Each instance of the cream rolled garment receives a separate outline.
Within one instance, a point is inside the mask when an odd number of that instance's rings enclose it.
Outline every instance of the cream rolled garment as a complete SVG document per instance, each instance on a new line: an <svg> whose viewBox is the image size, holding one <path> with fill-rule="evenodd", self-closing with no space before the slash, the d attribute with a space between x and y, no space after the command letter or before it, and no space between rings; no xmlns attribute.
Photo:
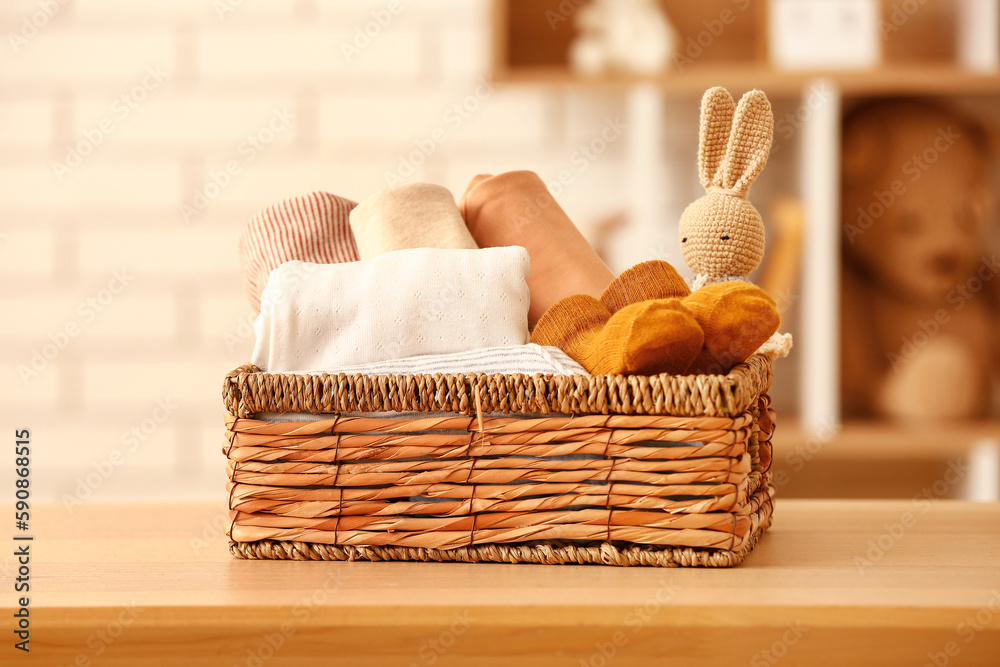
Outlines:
<svg viewBox="0 0 1000 667"><path fill-rule="evenodd" d="M424 355L452 353L484 348L527 344L529 336L527 327L529 254L523 247L514 246L482 249L448 249L416 248L395 251L360 261L337 264L317 264L299 261L286 262L272 272L262 295L262 308L254 326L257 339L251 362L267 373L305 373Z"/></svg>
<svg viewBox="0 0 1000 667"><path fill-rule="evenodd" d="M462 249L475 249L479 247L468 231L451 192L442 186L428 183L413 183L379 192L365 200L350 212L350 223L362 260L395 250L420 247Z"/></svg>

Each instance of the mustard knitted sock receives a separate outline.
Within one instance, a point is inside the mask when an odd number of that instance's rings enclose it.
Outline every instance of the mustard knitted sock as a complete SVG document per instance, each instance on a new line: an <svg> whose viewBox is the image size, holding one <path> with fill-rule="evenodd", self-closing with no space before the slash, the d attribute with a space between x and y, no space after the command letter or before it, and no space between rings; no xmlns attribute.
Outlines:
<svg viewBox="0 0 1000 667"><path fill-rule="evenodd" d="M734 366L746 360L778 329L780 319L774 300L760 288L750 283L739 281L727 281L708 285L691 293L683 302L704 331L704 344L687 371L693 374L726 374Z"/></svg>
<svg viewBox="0 0 1000 667"><path fill-rule="evenodd" d="M640 302L626 306L612 315L599 300L587 295L574 295L558 301L542 315L532 332L531 342L560 348L592 374L635 374L682 373L702 347L703 335L695 320L678 299L666 299Z"/></svg>
<svg viewBox="0 0 1000 667"><path fill-rule="evenodd" d="M691 291L684 280L670 264L661 260L652 260L637 264L623 272L613 280L603 293L600 299L610 312L614 313L628 305L642 301L678 297L686 297Z"/></svg>

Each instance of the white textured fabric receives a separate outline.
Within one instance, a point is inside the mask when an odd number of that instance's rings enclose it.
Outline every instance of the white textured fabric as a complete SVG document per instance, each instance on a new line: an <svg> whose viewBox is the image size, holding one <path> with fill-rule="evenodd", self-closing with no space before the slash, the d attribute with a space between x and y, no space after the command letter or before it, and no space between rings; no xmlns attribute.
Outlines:
<svg viewBox="0 0 1000 667"><path fill-rule="evenodd" d="M331 369L324 372L367 375L446 374L496 373L534 375L538 373L560 375L589 375L586 370L559 348L530 344L520 346L487 348L467 352L442 355L429 355L369 364ZM273 422L296 421L312 421L323 417L315 414L298 412L280 413L265 412L256 414L254 418ZM453 416L453 413L348 413L353 416L390 416L398 418L416 418L434 416Z"/></svg>
<svg viewBox="0 0 1000 667"><path fill-rule="evenodd" d="M445 374L450 375L480 373L524 374L589 375L583 367L560 349L530 343L526 345L482 348L463 352L437 355L427 355L358 365L338 367L315 372L370 375Z"/></svg>
<svg viewBox="0 0 1000 667"><path fill-rule="evenodd" d="M522 345L530 340L527 325L529 255L524 248L513 246L481 249L402 249L365 260L336 264L315 264L298 261L284 263L272 272L261 298L261 311L255 323L256 343L251 362L267 372L302 373L424 355L460 352L487 347Z"/></svg>
<svg viewBox="0 0 1000 667"><path fill-rule="evenodd" d="M776 332L766 341L759 347L755 354L762 354L773 359L788 357L793 344L792 334L788 333L783 334Z"/></svg>
<svg viewBox="0 0 1000 667"><path fill-rule="evenodd" d="M736 281L753 283L748 276L728 276L720 278L712 279L706 274L699 273L694 276L689 284L691 291L695 291L710 284L725 282Z"/></svg>

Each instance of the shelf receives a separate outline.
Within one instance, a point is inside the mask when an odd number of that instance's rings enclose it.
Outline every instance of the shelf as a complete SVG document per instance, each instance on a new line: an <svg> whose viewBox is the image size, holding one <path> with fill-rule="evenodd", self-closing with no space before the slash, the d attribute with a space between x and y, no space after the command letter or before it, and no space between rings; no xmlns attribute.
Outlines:
<svg viewBox="0 0 1000 667"><path fill-rule="evenodd" d="M585 77L574 74L562 66L527 66L512 68L494 67L494 78L497 82L617 90L641 84L654 84L666 92L699 95L709 87L719 85L738 91L760 88L772 96L797 96L806 85L818 79L832 80L843 95L925 95L1000 94L1000 73L983 74L948 65L902 65L867 71L847 71L783 72L759 65L714 64L695 67L654 77L626 76Z"/></svg>
<svg viewBox="0 0 1000 667"><path fill-rule="evenodd" d="M955 63L958 17L954 3L930 2L901 22L894 18L898 3L882 0L882 20L895 27L882 37L882 66L869 71L849 70L792 72L772 69L767 60L767 2L744 5L727 0L703 0L697 3L668 0L658 0L678 36L677 51L687 59L687 67L652 76L622 75L588 77L575 74L568 65L568 52L576 36L575 11L581 2L569 3L559 0L494 0L492 20L492 68L495 80L503 82L618 90L646 82L670 93L699 95L708 87L719 85L739 91L757 87L774 96L794 96L818 77L832 80L844 95L933 95L1000 94L1000 72L983 73L966 69ZM708 45L703 42L709 25L728 15L724 30L709 35ZM689 53L693 40L700 46L697 55Z"/></svg>
<svg viewBox="0 0 1000 667"><path fill-rule="evenodd" d="M908 426L892 422L860 421L846 423L828 442L807 433L797 424L780 416L773 438L776 460L783 460L789 453L798 452L800 456L808 455L808 460L850 460L854 461L875 460L945 460L965 457L977 442L987 439L1000 440L1000 420L977 421L935 426Z"/></svg>

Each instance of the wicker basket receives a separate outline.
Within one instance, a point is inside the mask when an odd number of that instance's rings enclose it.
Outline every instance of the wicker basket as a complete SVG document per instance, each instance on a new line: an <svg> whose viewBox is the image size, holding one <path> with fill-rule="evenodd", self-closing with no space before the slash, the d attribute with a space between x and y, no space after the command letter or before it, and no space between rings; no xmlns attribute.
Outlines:
<svg viewBox="0 0 1000 667"><path fill-rule="evenodd" d="M771 359L757 354L725 376L561 376L543 375L370 376L267 374L248 364L228 374L225 383L231 551L236 557L312 560L429 560L677 566L730 566L739 564L770 524L773 493L769 472L774 415L765 392L771 380ZM268 421L255 415L288 412L309 413L310 421Z"/></svg>

